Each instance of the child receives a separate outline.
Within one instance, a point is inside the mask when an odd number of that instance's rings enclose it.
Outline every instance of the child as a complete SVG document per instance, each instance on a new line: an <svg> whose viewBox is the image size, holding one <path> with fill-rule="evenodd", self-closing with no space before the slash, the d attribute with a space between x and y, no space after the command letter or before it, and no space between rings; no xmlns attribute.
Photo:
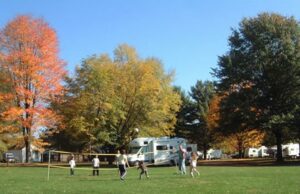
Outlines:
<svg viewBox="0 0 300 194"><path fill-rule="evenodd" d="M71 155L71 158L69 162L70 168L70 175L73 176L74 175L74 171L76 164L75 165L74 155Z"/></svg>
<svg viewBox="0 0 300 194"><path fill-rule="evenodd" d="M142 174L145 174L146 177L149 178L148 173L147 167L146 166L143 161L139 161L138 163L138 167L137 170L140 169L141 169L140 176L139 178L141 179L142 178Z"/></svg>
<svg viewBox="0 0 300 194"><path fill-rule="evenodd" d="M94 177L97 173L97 176L99 176L99 170L100 162L98 156L97 154L95 158L94 157L92 161L93 163L93 175Z"/></svg>
<svg viewBox="0 0 300 194"><path fill-rule="evenodd" d="M198 176L199 175L201 174L197 171L196 167L197 165L197 161L198 155L194 152L193 152L191 157L190 164L190 173L193 178L194 178L194 176L193 172L197 172Z"/></svg>
<svg viewBox="0 0 300 194"><path fill-rule="evenodd" d="M125 154L125 150L121 150L121 154L119 155L117 155L117 164L119 168L120 175L120 179L123 180L124 180L127 173L126 168L126 163L129 168L128 159L127 161L127 156Z"/></svg>

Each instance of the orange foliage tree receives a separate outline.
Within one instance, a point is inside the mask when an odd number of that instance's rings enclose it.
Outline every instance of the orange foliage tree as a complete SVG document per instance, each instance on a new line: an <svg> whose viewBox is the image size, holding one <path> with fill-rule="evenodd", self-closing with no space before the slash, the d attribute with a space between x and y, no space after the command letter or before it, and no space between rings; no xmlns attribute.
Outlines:
<svg viewBox="0 0 300 194"><path fill-rule="evenodd" d="M235 132L231 134L225 136L218 130L220 122L220 108L221 102L224 97L226 97L226 95L215 95L210 102L210 108L208 113L206 119L207 124L210 131L213 131L215 142L214 146L220 148L221 148L226 152L234 152L238 151L239 153L239 157L242 157L243 153L244 152L246 148L255 147L260 147L264 139L265 134L261 131L256 129L248 128L244 130Z"/></svg>
<svg viewBox="0 0 300 194"><path fill-rule="evenodd" d="M48 108L49 103L57 97L61 92L63 88L62 83L62 79L66 73L64 69L64 63L58 56L58 42L56 33L44 20L32 18L31 16L18 16L4 27L0 32L0 68L8 75L6 79L2 80L2 84L6 84L9 88L0 92L0 100L7 102L5 108L1 113L1 117L4 122L1 122L0 130L21 135L24 141L23 144L26 148L26 162L29 161L30 154L29 150L32 142L36 141L35 135L40 129L53 127L58 118L53 111Z"/></svg>

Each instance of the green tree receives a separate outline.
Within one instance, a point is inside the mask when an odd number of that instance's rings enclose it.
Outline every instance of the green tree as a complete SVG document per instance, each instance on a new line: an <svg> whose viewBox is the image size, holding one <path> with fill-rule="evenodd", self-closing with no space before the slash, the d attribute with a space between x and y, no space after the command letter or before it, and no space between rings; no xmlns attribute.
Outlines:
<svg viewBox="0 0 300 194"><path fill-rule="evenodd" d="M191 113L194 109L193 110L194 105L193 102L188 94L185 93L181 88L177 86L178 87L174 87L174 90L180 95L182 104L181 105L176 117L177 122L176 123L174 131L175 134L174 135L178 137L182 137L191 141L195 140L191 137L193 137L192 122L194 117L193 117Z"/></svg>
<svg viewBox="0 0 300 194"><path fill-rule="evenodd" d="M299 76L300 66L300 29L297 21L292 17L284 17L277 14L262 13L256 17L243 19L238 28L233 30L232 34L229 38L230 51L219 59L218 68L213 71L218 79L219 77L219 88L223 91L231 91L234 86L237 92L230 92L229 99L234 95L238 95L238 97L232 99L239 99L243 101L241 96L247 97L247 101L243 103L233 101L231 107L235 106L238 113L232 118L237 120L237 128L242 123L247 122L253 120L260 129L264 129L272 132L276 139L278 153L277 158L278 161L282 160L282 148L281 144L286 140L284 132L290 128L291 121L293 117L300 93L300 80ZM255 111L255 119L248 118Z"/></svg>
<svg viewBox="0 0 300 194"><path fill-rule="evenodd" d="M193 132L193 134L192 139L197 143L199 148L203 150L204 154L204 158L206 159L207 150L210 148L214 140L214 136L213 131L209 126L208 117L210 109L210 104L215 94L215 87L213 82L209 81L201 82L203 81L197 81L196 85L191 87L191 92L190 94L194 102L193 103L193 107L191 112L190 113L192 118L191 125Z"/></svg>
<svg viewBox="0 0 300 194"><path fill-rule="evenodd" d="M159 136L166 135L168 136L173 134L173 127L176 121L176 114L181 103L179 95L174 91L171 85L172 81L172 74L168 74L164 72L163 67L160 61L154 58L140 59L137 54L134 48L124 45L120 45L114 52L114 59L110 59L107 55L95 56L90 57L84 60L81 66L77 68L75 77L67 79L67 90L62 103L58 104L53 104L58 113L64 117L64 121L61 126L64 135L70 136L73 145L79 149L83 149L89 147L89 145L109 145L117 148L125 146L130 142L130 140L138 135L145 136ZM136 128L140 129L137 135L134 129Z"/></svg>

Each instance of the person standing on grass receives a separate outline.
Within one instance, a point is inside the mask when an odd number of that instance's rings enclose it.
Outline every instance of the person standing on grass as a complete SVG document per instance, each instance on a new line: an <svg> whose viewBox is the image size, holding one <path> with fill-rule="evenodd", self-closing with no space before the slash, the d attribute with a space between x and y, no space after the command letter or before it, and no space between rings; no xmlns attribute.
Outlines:
<svg viewBox="0 0 300 194"><path fill-rule="evenodd" d="M117 155L117 164L119 169L120 177L121 180L124 180L127 173L126 168L126 164L129 168L130 167L128 163L127 157L125 153L125 150L121 150L121 151L120 155Z"/></svg>
<svg viewBox="0 0 300 194"><path fill-rule="evenodd" d="M194 178L194 172L195 172L199 175L201 174L197 171L196 166L197 168L197 163L198 155L194 152L193 151L191 156L190 163L190 173L193 178Z"/></svg>
<svg viewBox="0 0 300 194"><path fill-rule="evenodd" d="M92 161L93 165L93 176L97 175L98 177L99 175L99 173L100 161L98 157L98 155L96 155L95 158L94 157Z"/></svg>
<svg viewBox="0 0 300 194"><path fill-rule="evenodd" d="M185 162L187 155L187 153L186 148L185 150L182 146L182 144L180 144L179 149L179 169L182 175L185 175L186 173L186 169Z"/></svg>
<svg viewBox="0 0 300 194"><path fill-rule="evenodd" d="M70 168L70 175L73 176L74 174L74 170L76 165L75 161L74 156L72 153L71 158L69 162Z"/></svg>
<svg viewBox="0 0 300 194"><path fill-rule="evenodd" d="M140 175L139 178L141 179L143 174L146 174L144 175L148 178L147 179L149 178L148 171L148 170L146 166L143 161L139 161L138 164L137 170L140 169L141 169Z"/></svg>

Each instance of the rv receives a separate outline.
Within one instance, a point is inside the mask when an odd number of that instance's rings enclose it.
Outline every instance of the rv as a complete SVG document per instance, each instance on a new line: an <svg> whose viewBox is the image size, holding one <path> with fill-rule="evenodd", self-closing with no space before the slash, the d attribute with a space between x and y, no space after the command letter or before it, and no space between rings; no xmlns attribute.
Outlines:
<svg viewBox="0 0 300 194"><path fill-rule="evenodd" d="M258 157L264 158L265 157L269 157L270 155L268 152L268 148L265 146L260 146L262 147L258 148Z"/></svg>
<svg viewBox="0 0 300 194"><path fill-rule="evenodd" d="M245 151L245 157L248 158L257 158L258 156L258 149L256 148L247 148Z"/></svg>
<svg viewBox="0 0 300 194"><path fill-rule="evenodd" d="M186 148L188 152L197 152L197 144L187 144L186 139L182 138L176 138L178 137L173 138L165 137L156 138L152 137L148 137L146 138L136 138L130 142L129 147L128 162L132 165L136 165L140 161L142 161L156 165L175 165L178 161L178 155L179 145L182 144L184 148Z"/></svg>
<svg viewBox="0 0 300 194"><path fill-rule="evenodd" d="M288 157L292 158L296 158L299 157L299 144L290 143L290 144L283 145L282 148L282 156L288 158Z"/></svg>
<svg viewBox="0 0 300 194"><path fill-rule="evenodd" d="M222 151L221 150L209 149L207 152L207 159L210 160L217 159L221 159L222 155Z"/></svg>

